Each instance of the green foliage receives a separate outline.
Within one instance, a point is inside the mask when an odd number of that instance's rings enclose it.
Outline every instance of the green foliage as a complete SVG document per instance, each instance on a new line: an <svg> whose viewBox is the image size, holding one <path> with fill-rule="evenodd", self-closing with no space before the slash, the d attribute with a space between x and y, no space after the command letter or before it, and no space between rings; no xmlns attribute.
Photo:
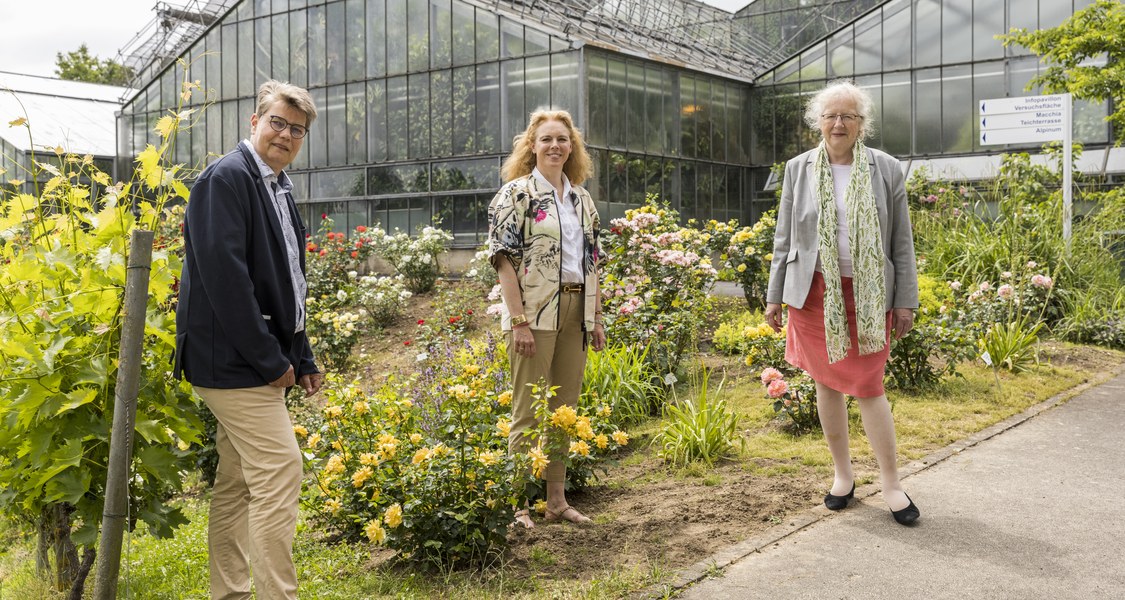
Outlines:
<svg viewBox="0 0 1125 600"><path fill-rule="evenodd" d="M624 218L614 220L603 242L608 259L603 278L604 306L608 338L628 345L645 344L650 346L648 356L660 373L675 373L680 369L683 356L695 344L698 324L706 320L712 304L708 291L718 274L712 265L706 235L697 229L679 226L677 212L659 203L655 195L650 195L645 206L627 211Z"/></svg>
<svg viewBox="0 0 1125 600"><path fill-rule="evenodd" d="M718 352L729 355L739 354L745 351L743 347L745 333L750 329L755 329L765 321L761 313L742 310L737 313L733 319L724 319L716 329L712 337L712 345Z"/></svg>
<svg viewBox="0 0 1125 600"><path fill-rule="evenodd" d="M945 377L957 375L957 365L974 357L974 343L973 330L955 316L943 314L939 317L917 322L913 330L903 338L892 341L890 356L886 368L886 374L889 384L899 389L927 389L939 386Z"/></svg>
<svg viewBox="0 0 1125 600"><path fill-rule="evenodd" d="M94 168L91 157L57 156L62 168L36 161L37 175L47 179L38 196L3 193L0 205L0 359L0 510L42 532L41 549L53 544L56 557L74 556L74 544L92 549L101 521L122 324L121 318L130 233L137 228L157 231L151 269L130 484L131 513L158 535L167 536L184 517L163 503L182 483L181 474L192 467L190 444L199 441L200 425L188 387L171 379L169 365L175 342L174 307L182 244L177 221L164 206L174 199L187 200L181 165L165 166L164 160L190 110L163 118L156 126L163 140L159 149L150 145L140 154L133 182L111 185L108 176ZM59 589L70 588L77 573L61 558L55 565ZM79 181L93 181L103 186L103 195L95 201L88 186ZM46 567L45 549L39 566Z"/></svg>
<svg viewBox="0 0 1125 600"><path fill-rule="evenodd" d="M682 403L676 402L666 404L660 432L653 439L652 444L659 448L659 455L667 462L675 466L684 466L697 460L711 466L721 458L731 455L736 451L736 441L743 443L738 431L738 415L728 408L725 400L719 398L723 383L713 392L709 390L709 373L704 370L699 383L696 397L685 399Z"/></svg>
<svg viewBox="0 0 1125 600"><path fill-rule="evenodd" d="M1033 90L1040 85L1048 93L1070 92L1077 98L1099 102L1110 101L1115 110L1107 119L1113 124L1119 141L1125 140L1125 66L1125 8L1119 0L1098 0L1085 8L1075 12L1058 27L1033 31L1014 29L1007 35L996 36L1007 46L1016 45L1024 46L1039 56L1048 67L1027 83L1026 90Z"/></svg>
<svg viewBox="0 0 1125 600"><path fill-rule="evenodd" d="M604 404L610 408L613 424L626 425L639 423L651 415L663 398L664 388L658 384L658 375L647 360L647 347L612 345L599 352L588 353L583 381L582 404L593 406Z"/></svg>
<svg viewBox="0 0 1125 600"><path fill-rule="evenodd" d="M530 452L532 472L536 480L529 495L533 497L545 497L546 489L542 482L549 461L562 460L566 465L566 489L582 490L597 480L597 472L605 473L607 457L629 443L630 436L611 421L613 410L608 404L598 403L591 398L584 402L580 401L576 409L563 404L551 411L550 407L555 390L541 386L533 386L532 401L537 424L524 434L530 437L534 446Z"/></svg>
<svg viewBox="0 0 1125 600"><path fill-rule="evenodd" d="M759 378L765 387L767 396L773 400L773 409L777 418L787 417L787 425L796 434L808 433L820 429L820 424L816 401L816 387L812 380L803 372L791 377L792 383L786 381L783 373L775 368L765 368Z"/></svg>
<svg viewBox="0 0 1125 600"><path fill-rule="evenodd" d="M89 54L86 44L81 44L77 51L56 54L56 64L55 75L61 79L119 86L127 86L133 75L131 69L110 59L103 60Z"/></svg>
<svg viewBox="0 0 1125 600"><path fill-rule="evenodd" d="M742 287L747 304L750 309L763 309L771 264L773 256L772 252L776 225L776 211L772 210L763 214L753 226L740 228L732 232L726 245L716 246L723 262L722 279L738 282ZM716 224L713 220L708 226L707 231L729 229L737 226L737 221L732 221L728 224Z"/></svg>
<svg viewBox="0 0 1125 600"><path fill-rule="evenodd" d="M1014 373L1023 372L1039 361L1033 351L1038 341L1038 333L1044 324L1037 322L1029 323L1027 319L1022 317L1005 323L994 323L980 342L982 357L988 356L986 360L995 369L1003 368Z"/></svg>

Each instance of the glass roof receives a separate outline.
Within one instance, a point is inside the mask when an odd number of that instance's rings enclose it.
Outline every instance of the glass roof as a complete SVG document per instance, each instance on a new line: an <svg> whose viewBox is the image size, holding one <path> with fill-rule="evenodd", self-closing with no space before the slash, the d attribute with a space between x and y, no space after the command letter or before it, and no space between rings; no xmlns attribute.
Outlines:
<svg viewBox="0 0 1125 600"><path fill-rule="evenodd" d="M25 116L30 124L30 140L27 128L0 126L0 137L25 153L33 148L39 150L61 146L68 152L98 156L116 156L116 116L123 98L132 91L127 88L19 74L0 72L0 122L5 124Z"/></svg>

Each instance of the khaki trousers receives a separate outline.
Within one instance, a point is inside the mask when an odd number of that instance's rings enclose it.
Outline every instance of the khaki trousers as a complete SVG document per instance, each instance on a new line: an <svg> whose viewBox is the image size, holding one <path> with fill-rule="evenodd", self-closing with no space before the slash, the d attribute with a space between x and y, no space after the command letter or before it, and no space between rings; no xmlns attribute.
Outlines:
<svg viewBox="0 0 1125 600"><path fill-rule="evenodd" d="M549 406L552 411L565 404L576 408L581 390L586 357L583 328L583 310L584 296L580 293L562 293L560 299L558 331L532 330L536 349L535 356L527 357L515 353L511 331L507 333L510 364L513 382L512 421L509 438L509 453L525 453L531 448L532 439L524 434L537 425L529 385L538 383L540 379L545 379L549 386L558 386L557 395L549 400ZM564 457L551 455L545 474L546 482L560 482L566 479Z"/></svg>
<svg viewBox="0 0 1125 600"><path fill-rule="evenodd" d="M218 420L216 442L219 458L211 506L208 536L211 595L214 600L249 600L251 568L258 600L288 600L297 598L297 579L292 557L302 473L302 458L284 400L284 388L262 386L251 388L230 389L194 388Z"/></svg>

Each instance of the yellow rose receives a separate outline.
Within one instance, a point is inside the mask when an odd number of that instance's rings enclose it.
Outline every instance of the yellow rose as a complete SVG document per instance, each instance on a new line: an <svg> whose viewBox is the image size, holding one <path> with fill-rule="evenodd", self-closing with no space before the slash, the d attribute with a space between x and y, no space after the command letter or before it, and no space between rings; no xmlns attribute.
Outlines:
<svg viewBox="0 0 1125 600"><path fill-rule="evenodd" d="M497 401L500 406L509 406L511 402L512 398L512 391L509 390L502 393L498 397Z"/></svg>
<svg viewBox="0 0 1125 600"><path fill-rule="evenodd" d="M588 440L594 437L594 433L588 416L579 417L576 423L576 435L583 440Z"/></svg>
<svg viewBox="0 0 1125 600"><path fill-rule="evenodd" d="M595 443L599 449L603 449L607 448L608 442L608 437L604 434L598 434L594 439Z"/></svg>
<svg viewBox="0 0 1125 600"><path fill-rule="evenodd" d="M417 450L412 459L412 464L416 465L422 462L428 458L431 452L428 448L424 447L418 450Z"/></svg>
<svg viewBox="0 0 1125 600"><path fill-rule="evenodd" d="M617 445L621 446L626 446L629 441L629 435L624 432L619 430L612 433L611 436L614 440Z"/></svg>
<svg viewBox="0 0 1125 600"><path fill-rule="evenodd" d="M570 444L569 452L575 454L583 456L588 456L590 451L589 446L586 441L580 440Z"/></svg>
<svg viewBox="0 0 1125 600"><path fill-rule="evenodd" d="M295 435L302 438L308 436L308 430L303 426L298 424L293 426L293 430Z"/></svg>
<svg viewBox="0 0 1125 600"><path fill-rule="evenodd" d="M486 451L478 454L478 460L482 465L487 466L496 465L499 461L498 454L493 451Z"/></svg>
<svg viewBox="0 0 1125 600"><path fill-rule="evenodd" d="M533 474L537 478L543 478L545 474L545 470L549 463L549 460L540 448L536 447L531 449L528 454L531 459L532 463L531 465Z"/></svg>
<svg viewBox="0 0 1125 600"><path fill-rule="evenodd" d="M339 454L333 454L324 466L323 471L326 475L331 476L341 473L345 470L343 459Z"/></svg>
<svg viewBox="0 0 1125 600"><path fill-rule="evenodd" d="M342 408L339 406L333 405L335 406L329 406L324 409L325 416L330 419L339 418L342 414Z"/></svg>
<svg viewBox="0 0 1125 600"><path fill-rule="evenodd" d="M314 433L308 438L307 443L308 448L312 449L316 448L319 444L322 438L319 433Z"/></svg>
<svg viewBox="0 0 1125 600"><path fill-rule="evenodd" d="M354 488L361 488L367 480L371 478L374 474L372 468L369 466L364 466L352 474L352 482Z"/></svg>
<svg viewBox="0 0 1125 600"><path fill-rule="evenodd" d="M371 453L364 453L360 455L359 462L363 465L377 465L379 461L378 455Z"/></svg>
<svg viewBox="0 0 1125 600"><path fill-rule="evenodd" d="M364 415L370 412L370 405L365 401L358 401L353 404L353 411L358 415Z"/></svg>
<svg viewBox="0 0 1125 600"><path fill-rule="evenodd" d="M574 425L577 419L577 414L573 408L567 405L563 405L556 409L551 418L552 425L565 429L567 429Z"/></svg>
<svg viewBox="0 0 1125 600"><path fill-rule="evenodd" d="M338 500L334 499L330 499L325 502L324 508L328 512L333 516L337 516L342 509L342 504Z"/></svg>
<svg viewBox="0 0 1125 600"><path fill-rule="evenodd" d="M388 507L384 514L384 522L391 528L395 528L401 525L403 515L401 506L398 502Z"/></svg>
<svg viewBox="0 0 1125 600"><path fill-rule="evenodd" d="M604 404L599 407L597 414L600 417L604 418L609 417L612 413L612 408L608 405Z"/></svg>
<svg viewBox="0 0 1125 600"><path fill-rule="evenodd" d="M468 376L473 376L477 375L480 371L480 365L466 365L463 369L463 373Z"/></svg>
<svg viewBox="0 0 1125 600"><path fill-rule="evenodd" d="M746 271L747 267L745 263L740 263L736 270L740 273L742 273Z"/></svg>
<svg viewBox="0 0 1125 600"><path fill-rule="evenodd" d="M378 521L370 521L365 528L365 532L371 542L377 544L381 544L384 542L386 535L385 531Z"/></svg>
<svg viewBox="0 0 1125 600"><path fill-rule="evenodd" d="M420 443L422 441L423 437L421 434L415 433L411 435L409 439L410 439L411 443L416 444Z"/></svg>

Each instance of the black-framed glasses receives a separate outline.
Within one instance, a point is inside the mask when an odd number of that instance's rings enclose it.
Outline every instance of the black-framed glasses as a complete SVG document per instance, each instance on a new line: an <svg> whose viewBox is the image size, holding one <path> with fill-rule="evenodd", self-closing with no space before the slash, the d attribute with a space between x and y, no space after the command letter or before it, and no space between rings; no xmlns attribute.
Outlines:
<svg viewBox="0 0 1125 600"><path fill-rule="evenodd" d="M277 132L283 132L287 127L290 131L291 136L295 139L302 139L308 132L308 128L302 125L292 124L285 119L279 116L274 115L269 117L268 121L272 129Z"/></svg>
<svg viewBox="0 0 1125 600"><path fill-rule="evenodd" d="M821 119L825 121L825 122L834 123L838 120L842 120L845 125L854 123L863 118L861 115L851 114L842 114L824 114L820 115Z"/></svg>

